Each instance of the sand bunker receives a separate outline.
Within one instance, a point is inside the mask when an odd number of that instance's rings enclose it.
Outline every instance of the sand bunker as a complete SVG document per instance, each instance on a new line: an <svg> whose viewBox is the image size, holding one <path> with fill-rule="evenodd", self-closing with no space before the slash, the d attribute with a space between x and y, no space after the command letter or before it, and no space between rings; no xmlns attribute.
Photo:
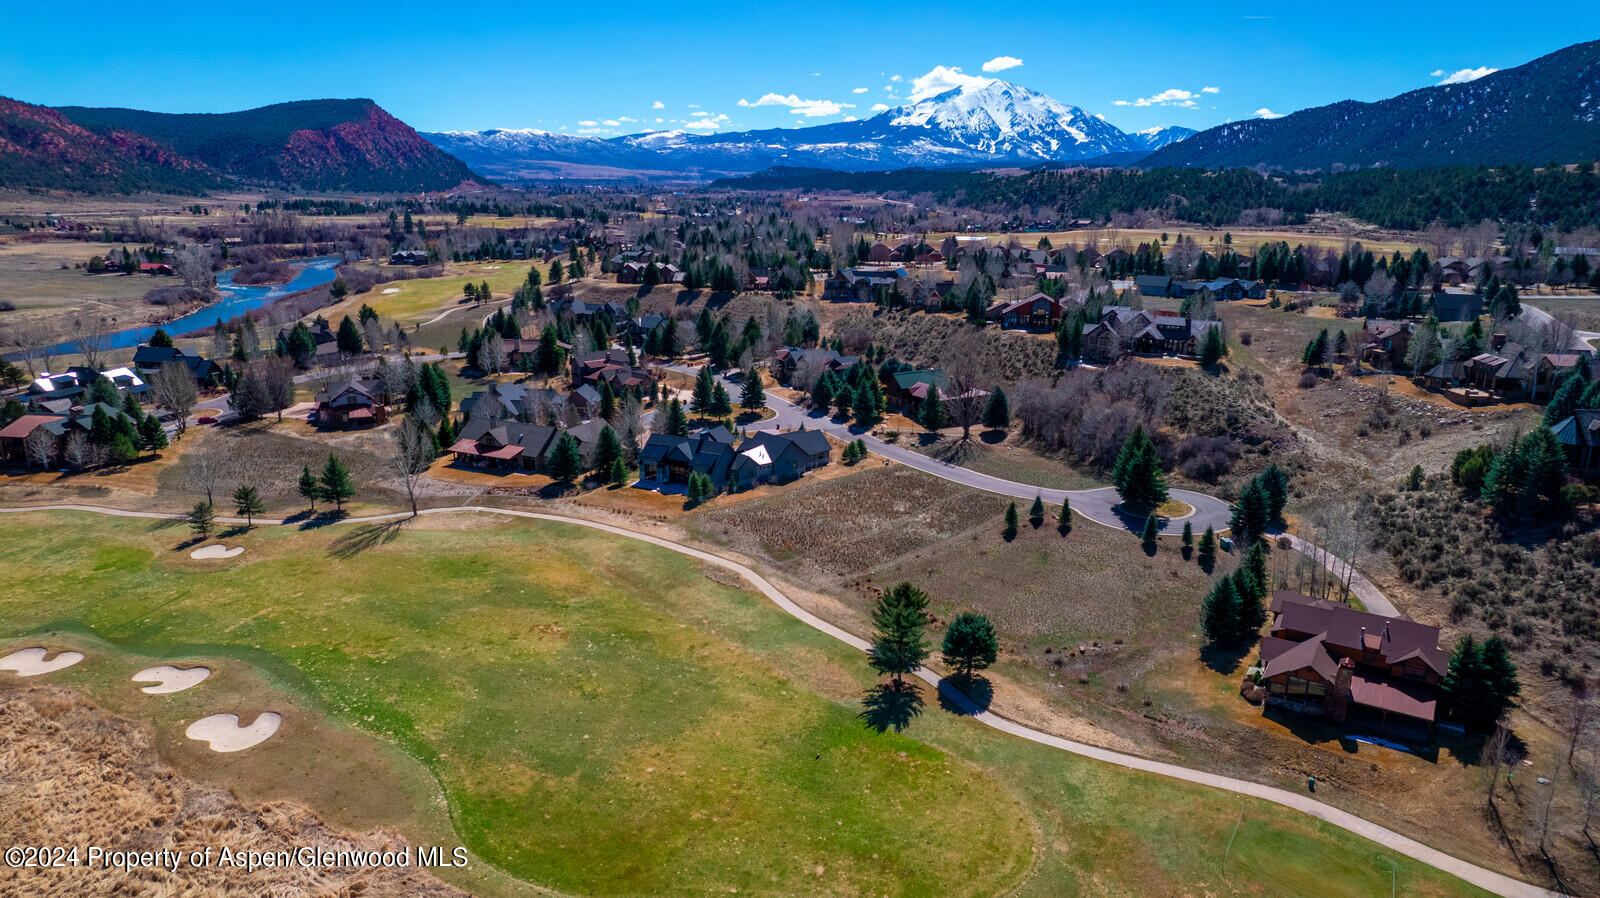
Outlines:
<svg viewBox="0 0 1600 898"><path fill-rule="evenodd" d="M248 726L240 726L237 715L230 713L213 714L195 721L184 731L187 737L194 740L208 742L212 751L226 753L248 749L268 739L279 729L282 719L277 712L263 712Z"/></svg>
<svg viewBox="0 0 1600 898"><path fill-rule="evenodd" d="M0 658L0 670L8 670L14 672L19 676L28 677L52 673L74 665L83 660L84 654L74 651L63 651L56 654L54 658L46 659L48 652L44 647L28 647Z"/></svg>
<svg viewBox="0 0 1600 898"><path fill-rule="evenodd" d="M384 295L388 295L397 294L401 292L401 288L385 288L380 292Z"/></svg>
<svg viewBox="0 0 1600 898"><path fill-rule="evenodd" d="M228 548L220 544L214 544L201 547L191 552L191 557L197 559L221 559L230 558L241 554L244 550L242 546Z"/></svg>
<svg viewBox="0 0 1600 898"><path fill-rule="evenodd" d="M202 666L183 668L170 665L162 665L143 669L131 677L132 681L153 683L157 685L143 687L142 692L149 694L168 694L182 691L197 685L206 679L211 673L209 668Z"/></svg>

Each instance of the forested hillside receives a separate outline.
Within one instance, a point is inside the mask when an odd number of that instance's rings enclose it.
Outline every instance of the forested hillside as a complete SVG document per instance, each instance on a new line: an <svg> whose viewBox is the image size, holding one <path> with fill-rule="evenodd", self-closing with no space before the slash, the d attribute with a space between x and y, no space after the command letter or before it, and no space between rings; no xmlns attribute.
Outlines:
<svg viewBox="0 0 1600 898"><path fill-rule="evenodd" d="M884 172L849 173L779 167L748 177L719 180L714 186L730 189L848 190L862 193L935 196L940 202L958 202L980 209L1005 212L1024 206L1058 209L1062 216L1105 221L1113 214L1152 209L1168 219L1211 225L1234 225L1246 210L1280 210L1289 224L1315 212L1341 212L1386 228L1419 229L1435 221L1457 227L1485 220L1537 224L1565 231L1600 225L1600 179L1590 162L1572 168L1456 167L1433 169L1368 169L1331 175L1264 175L1245 169L1210 171L1196 169L1039 171L1017 176L919 169Z"/></svg>

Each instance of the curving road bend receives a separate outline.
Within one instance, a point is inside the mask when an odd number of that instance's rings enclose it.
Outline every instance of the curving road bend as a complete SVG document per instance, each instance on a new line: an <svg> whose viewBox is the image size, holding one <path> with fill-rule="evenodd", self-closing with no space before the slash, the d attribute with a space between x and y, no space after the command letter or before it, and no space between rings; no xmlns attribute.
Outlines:
<svg viewBox="0 0 1600 898"><path fill-rule="evenodd" d="M1464 861L1348 812L1323 803L1306 794L1109 750L1046 733L980 708L940 675L922 667L915 673L979 723L1013 736L1097 761L1276 803L1312 816L1489 891L1511 898L1565 898L1560 894ZM861 652L871 648L865 640L807 611L749 566L706 551L620 526L567 515L480 506L453 506L420 510L423 515L473 512L556 522L585 527L654 545L734 572L790 616ZM76 511L124 517L169 520L185 520L182 514L131 511L89 505L61 504L19 507L0 507L0 514L46 511ZM408 519L409 512L343 518L337 524L380 523ZM301 523L257 518L257 525L294 525ZM217 517L218 523L243 524L243 518Z"/></svg>

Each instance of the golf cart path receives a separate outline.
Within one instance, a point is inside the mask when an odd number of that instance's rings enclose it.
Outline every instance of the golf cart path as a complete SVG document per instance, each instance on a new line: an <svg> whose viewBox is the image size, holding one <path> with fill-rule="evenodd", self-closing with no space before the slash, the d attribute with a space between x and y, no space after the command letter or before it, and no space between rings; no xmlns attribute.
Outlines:
<svg viewBox="0 0 1600 898"><path fill-rule="evenodd" d="M1559 898L1559 894L1464 861L1348 812L1323 803L1306 794L1118 752L1046 733L981 709L956 688L928 669L920 668L914 674L978 722L1010 735L1097 761L1276 803L1309 815L1489 891L1514 898ZM678 542L607 523L567 515L480 506L453 506L420 510L421 515L476 512L580 526L655 545L735 573L789 615L859 651L868 651L870 643L806 610L753 569L741 563ZM77 511L122 517L182 521L187 515L134 511L79 504L53 504L36 506L0 508L0 513L21 513L45 511ZM408 519L409 512L343 518L337 524L381 523ZM279 525L300 523L257 518L255 524ZM218 523L244 523L243 518L217 517Z"/></svg>

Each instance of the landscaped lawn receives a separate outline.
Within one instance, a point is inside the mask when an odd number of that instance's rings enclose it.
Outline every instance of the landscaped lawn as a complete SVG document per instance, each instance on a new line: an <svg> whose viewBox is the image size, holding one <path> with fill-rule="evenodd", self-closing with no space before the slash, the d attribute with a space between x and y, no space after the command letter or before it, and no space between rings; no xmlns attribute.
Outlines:
<svg viewBox="0 0 1600 898"><path fill-rule="evenodd" d="M90 659L49 679L109 695L140 660L114 654L219 659L221 684L258 681L247 700L204 684L169 703L120 697L117 709L169 735L215 699L265 709L276 691L290 717L277 738L234 757L174 747L185 772L251 764L294 780L314 806L360 774L369 789L411 789L414 800L386 799L395 808L425 805L427 796L403 758L374 773L399 748L438 778L458 837L479 856L521 878L570 893L604 895L743 894L1377 894L1390 886L1390 856L1375 845L1274 806L1110 767L1001 735L943 711L933 699L904 735L875 733L855 717L868 673L862 657L677 553L572 526L465 515L432 518L397 531L355 525L264 528L226 540L247 550L229 562L192 561L179 526L69 512L0 517L0 651L26 645L41 630L76 631ZM1469 894L1460 883L1403 860L1396 873L1401 891L1413 895ZM334 758L329 749L352 726L378 738ZM437 839L438 819L411 826L413 837ZM492 877L471 884L494 892Z"/></svg>

